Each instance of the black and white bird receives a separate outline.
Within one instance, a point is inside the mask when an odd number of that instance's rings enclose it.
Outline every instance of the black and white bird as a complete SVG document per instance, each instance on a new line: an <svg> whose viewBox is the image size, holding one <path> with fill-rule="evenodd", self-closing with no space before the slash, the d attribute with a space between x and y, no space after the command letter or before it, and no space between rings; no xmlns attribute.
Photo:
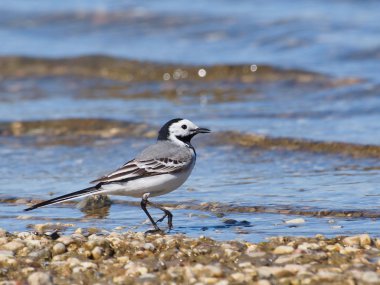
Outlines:
<svg viewBox="0 0 380 285"><path fill-rule="evenodd" d="M169 229L172 229L172 213L166 209L149 201L147 198L166 194L180 187L187 179L191 173L196 161L196 153L194 148L191 143L191 139L196 135L200 133L208 133L211 131L206 128L200 128L190 121L186 119L177 118L169 121L160 129L156 143L146 148L132 160L129 161L116 170L102 177L91 182L97 184L95 186L54 198L37 204L25 209L26 212L40 207L90 195L99 194L121 195L141 198L141 207L148 217L154 228L154 231L160 231L157 222L162 222L167 216ZM157 208L163 211L165 216L155 222L147 209L147 205Z"/></svg>

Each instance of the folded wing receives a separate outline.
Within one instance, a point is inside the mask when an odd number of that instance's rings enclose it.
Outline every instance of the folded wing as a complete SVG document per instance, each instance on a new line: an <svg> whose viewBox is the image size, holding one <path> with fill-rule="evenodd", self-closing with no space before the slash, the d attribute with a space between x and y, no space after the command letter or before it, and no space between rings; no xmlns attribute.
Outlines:
<svg viewBox="0 0 380 285"><path fill-rule="evenodd" d="M154 158L156 159L142 160L131 160L115 171L110 173L91 182L92 183L110 183L114 182L127 181L133 179L151 176L170 173L175 173L181 171L189 166L189 161L185 161L177 160L166 158Z"/></svg>

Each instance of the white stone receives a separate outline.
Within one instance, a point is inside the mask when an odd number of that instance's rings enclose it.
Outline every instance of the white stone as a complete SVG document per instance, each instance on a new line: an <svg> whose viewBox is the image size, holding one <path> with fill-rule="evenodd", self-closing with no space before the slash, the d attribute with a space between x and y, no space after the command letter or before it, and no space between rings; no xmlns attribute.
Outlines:
<svg viewBox="0 0 380 285"><path fill-rule="evenodd" d="M271 285L271 282L265 279L260 279L262 280L258 280L256 284L259 285Z"/></svg>
<svg viewBox="0 0 380 285"><path fill-rule="evenodd" d="M369 246L371 245L372 241L371 242L371 237L367 234L361 234L359 237L360 244L362 247Z"/></svg>
<svg viewBox="0 0 380 285"><path fill-rule="evenodd" d="M2 244L2 248L6 250L16 251L24 247L24 244L21 242L16 241L12 241L7 243L3 245Z"/></svg>
<svg viewBox="0 0 380 285"><path fill-rule="evenodd" d="M42 272L34 272L36 273L32 273L28 278L28 284L31 285L52 285L52 279L50 275L46 273Z"/></svg>
<svg viewBox="0 0 380 285"><path fill-rule="evenodd" d="M98 259L102 257L104 252L104 249L102 247L96 246L91 252L92 255L94 259Z"/></svg>
<svg viewBox="0 0 380 285"><path fill-rule="evenodd" d="M300 224L305 223L305 220L302 218L295 218L297 219L293 219L285 221L286 224Z"/></svg>
<svg viewBox="0 0 380 285"><path fill-rule="evenodd" d="M380 282L380 280L379 275L372 271L366 271L365 273L364 271L361 277L361 280L364 282L372 284L379 284Z"/></svg>
<svg viewBox="0 0 380 285"><path fill-rule="evenodd" d="M144 245L144 249L151 251L154 251L155 250L155 246L151 243L145 243Z"/></svg>
<svg viewBox="0 0 380 285"><path fill-rule="evenodd" d="M66 247L63 243L59 242L60 243L57 243L53 246L52 251L54 255L58 255L64 253L66 251Z"/></svg>
<svg viewBox="0 0 380 285"><path fill-rule="evenodd" d="M289 254L293 252L294 250L295 249L291 246L287 246L281 245L283 246L279 246L274 249L273 253L276 254L280 254L278 255L285 254Z"/></svg>
<svg viewBox="0 0 380 285"><path fill-rule="evenodd" d="M347 246L359 246L360 244L360 236L350 236L352 237L347 237L343 239L343 244Z"/></svg>
<svg viewBox="0 0 380 285"><path fill-rule="evenodd" d="M320 248L320 246L316 243L311 243L305 242L301 244L297 247L297 248L304 251L311 250L316 250Z"/></svg>
<svg viewBox="0 0 380 285"><path fill-rule="evenodd" d="M68 245L74 242L74 239L69 236L62 236L58 238L57 241L62 243L67 246Z"/></svg>

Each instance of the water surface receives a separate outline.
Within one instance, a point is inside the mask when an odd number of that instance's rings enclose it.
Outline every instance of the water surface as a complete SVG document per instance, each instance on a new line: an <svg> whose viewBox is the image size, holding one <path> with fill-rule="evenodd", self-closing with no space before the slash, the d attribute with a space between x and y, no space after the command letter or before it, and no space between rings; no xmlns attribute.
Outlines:
<svg viewBox="0 0 380 285"><path fill-rule="evenodd" d="M27 1L8 1L0 3L0 40L0 183L0 226L10 231L31 230L35 224L48 222L66 224L68 233L76 227L100 227L110 231L122 225L122 230L146 231L149 227L136 199L112 197L114 203L108 210L96 215L81 212L73 203L48 207L26 213L22 211L31 200L38 201L87 187L87 182L121 165L154 140L158 127L171 118L185 117L212 129L215 134L194 139L199 159L191 177L179 190L153 200L170 206L175 216L173 231L195 236L206 235L219 239L235 238L256 241L275 235L346 235L366 232L379 237L379 176L380 107L379 86L379 5L377 1L241 1L219 1L217 5L199 1L167 1L161 3L130 1L68 1L53 4L49 1L40 1L32 5ZM295 218L303 218L306 222L298 224L284 223Z"/></svg>

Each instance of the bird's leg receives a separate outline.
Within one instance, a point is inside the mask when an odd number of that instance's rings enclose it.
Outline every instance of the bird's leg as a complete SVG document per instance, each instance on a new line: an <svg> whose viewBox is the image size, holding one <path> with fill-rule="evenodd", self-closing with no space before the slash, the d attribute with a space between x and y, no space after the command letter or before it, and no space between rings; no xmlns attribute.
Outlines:
<svg viewBox="0 0 380 285"><path fill-rule="evenodd" d="M158 222L162 222L167 216L168 218L168 226L170 231L173 227L172 221L173 219L173 215L170 211L159 205L148 201L148 205L153 206L151 207L157 208L164 212L164 213L163 217L157 220L156 223Z"/></svg>
<svg viewBox="0 0 380 285"><path fill-rule="evenodd" d="M156 227L158 222L162 222L167 216L168 218L168 224L169 230L173 228L172 219L173 221L173 216L171 212L163 207L148 200L149 194L147 193L143 195L143 200L145 199L145 204L158 209L159 209L164 212L164 213L163 217L159 219L155 222L156 225Z"/></svg>
<svg viewBox="0 0 380 285"><path fill-rule="evenodd" d="M146 207L148 204L152 204L148 201L149 195L149 193L145 193L142 198L141 203L141 207L142 209L148 217L154 228L154 230L147 231L146 234L149 233L157 232L161 231L159 227L158 227L156 223L151 216Z"/></svg>

